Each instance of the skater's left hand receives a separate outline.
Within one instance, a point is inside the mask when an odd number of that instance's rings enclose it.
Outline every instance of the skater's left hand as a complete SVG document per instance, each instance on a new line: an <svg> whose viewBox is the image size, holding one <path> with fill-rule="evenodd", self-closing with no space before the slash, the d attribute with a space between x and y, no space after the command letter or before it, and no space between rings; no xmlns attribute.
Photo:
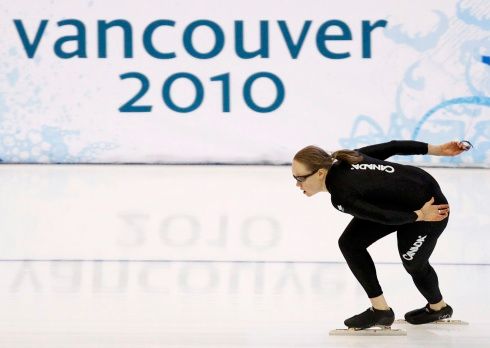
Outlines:
<svg viewBox="0 0 490 348"><path fill-rule="evenodd" d="M418 217L416 221L433 221L431 222L441 221L447 218L449 214L449 204L434 204L434 196L430 200L425 203L421 209L415 212Z"/></svg>

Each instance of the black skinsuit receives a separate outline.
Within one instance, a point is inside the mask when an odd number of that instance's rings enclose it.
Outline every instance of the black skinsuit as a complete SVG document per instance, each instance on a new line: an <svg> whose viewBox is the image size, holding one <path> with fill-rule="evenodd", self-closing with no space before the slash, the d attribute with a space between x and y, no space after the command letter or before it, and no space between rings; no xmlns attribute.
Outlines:
<svg viewBox="0 0 490 348"><path fill-rule="evenodd" d="M448 218L438 222L416 222L417 215L414 211L419 209L432 197L436 198L433 204L444 204L448 203L435 179L421 168L384 161L389 157L397 154L402 155L427 154L429 144L415 141L392 141L357 149L363 156L363 161L355 165L350 165L342 161L337 161L329 170L326 179L326 186L331 195L331 201L336 209L354 216L339 240L339 246L350 268L370 298L377 297L383 293L378 281L374 264L366 249L374 242L397 230L398 250L405 268L411 275L416 286L429 303L435 304L443 299L439 289L437 275L428 260L435 247L438 238L448 224Z"/></svg>

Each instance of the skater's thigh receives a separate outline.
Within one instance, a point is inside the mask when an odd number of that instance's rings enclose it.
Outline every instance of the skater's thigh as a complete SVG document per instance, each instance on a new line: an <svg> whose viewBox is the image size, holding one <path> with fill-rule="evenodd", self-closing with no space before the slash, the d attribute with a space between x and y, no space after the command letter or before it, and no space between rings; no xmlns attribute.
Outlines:
<svg viewBox="0 0 490 348"><path fill-rule="evenodd" d="M437 222L417 222L400 226L397 233L397 241L399 254L404 264L424 263L428 260L436 245L439 237L441 235L448 223L448 217L447 219Z"/></svg>
<svg viewBox="0 0 490 348"><path fill-rule="evenodd" d="M345 229L339 240L339 244L343 245L348 244L354 245L357 247L366 248L376 241L397 230L398 226L392 225L385 225L370 221L361 219L354 217Z"/></svg>

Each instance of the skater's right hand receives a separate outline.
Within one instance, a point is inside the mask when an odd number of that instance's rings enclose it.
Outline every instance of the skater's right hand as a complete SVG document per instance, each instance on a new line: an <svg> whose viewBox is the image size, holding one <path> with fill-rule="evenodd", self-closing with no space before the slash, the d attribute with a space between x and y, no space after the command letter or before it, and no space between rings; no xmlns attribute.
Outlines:
<svg viewBox="0 0 490 348"><path fill-rule="evenodd" d="M462 141L451 141L447 143L436 145L428 144L428 154L432 155L441 156L456 156L462 153L471 149L472 145L470 142L464 140Z"/></svg>
<svg viewBox="0 0 490 348"><path fill-rule="evenodd" d="M447 218L449 213L449 204L440 204L434 205L434 196L429 201L425 203L421 209L414 212L418 215L417 221L441 221Z"/></svg>

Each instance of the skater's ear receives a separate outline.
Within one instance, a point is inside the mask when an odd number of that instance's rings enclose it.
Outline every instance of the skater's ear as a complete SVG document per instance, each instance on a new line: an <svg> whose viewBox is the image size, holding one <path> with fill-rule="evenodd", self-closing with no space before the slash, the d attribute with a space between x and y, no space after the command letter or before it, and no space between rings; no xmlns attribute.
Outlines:
<svg viewBox="0 0 490 348"><path fill-rule="evenodd" d="M318 171L318 176L319 174L320 178L325 178L326 175L328 171L326 168L320 168Z"/></svg>

